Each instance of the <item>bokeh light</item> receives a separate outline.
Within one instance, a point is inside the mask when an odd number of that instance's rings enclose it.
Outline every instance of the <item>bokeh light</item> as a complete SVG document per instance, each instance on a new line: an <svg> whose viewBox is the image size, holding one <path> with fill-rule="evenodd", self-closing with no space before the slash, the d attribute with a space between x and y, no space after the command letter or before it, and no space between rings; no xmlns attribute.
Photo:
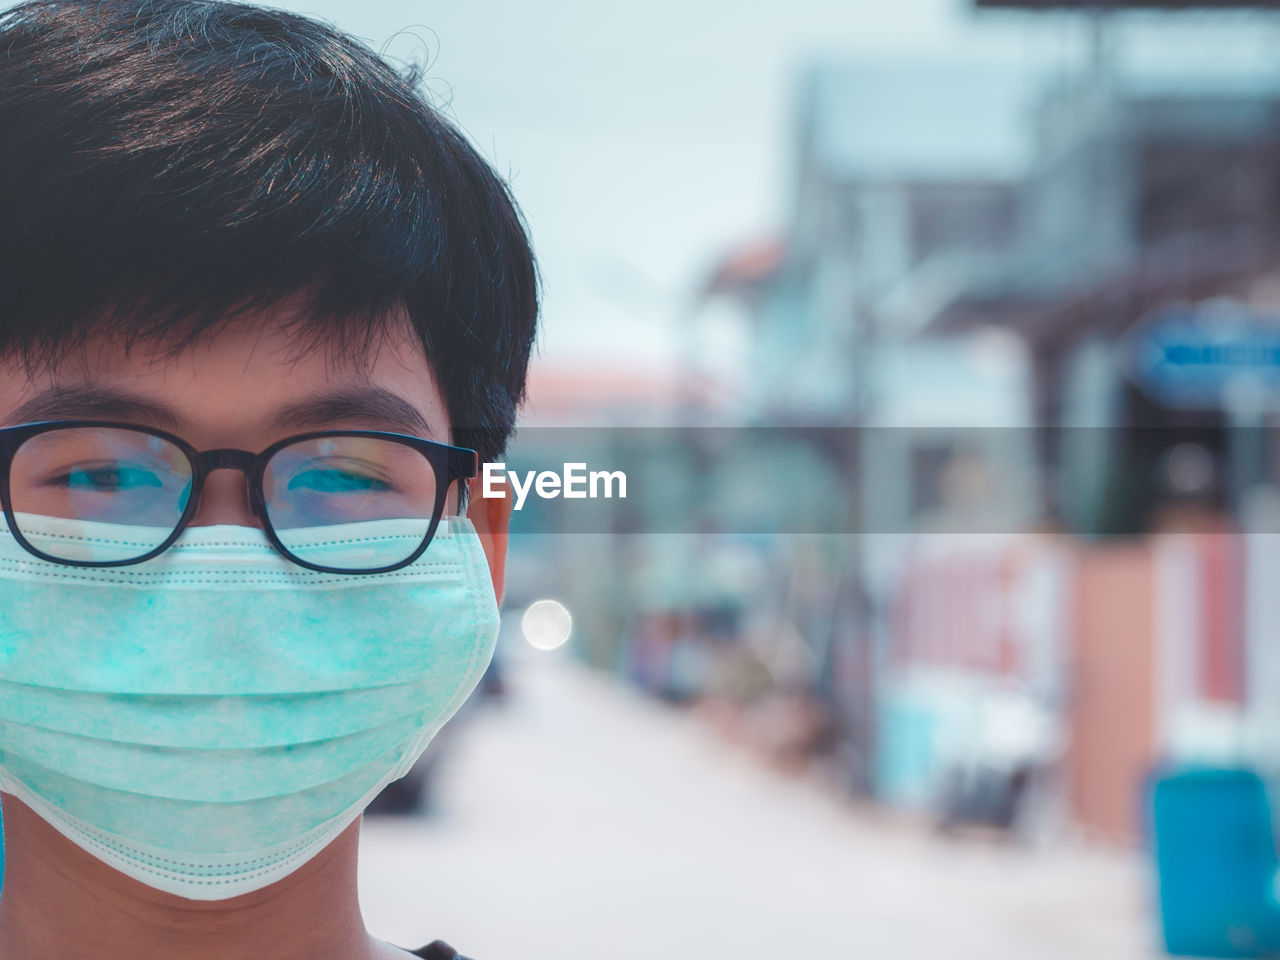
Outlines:
<svg viewBox="0 0 1280 960"><path fill-rule="evenodd" d="M568 640L572 631L572 616L565 605L555 599L541 599L529 605L522 617L521 624L523 635L528 644L538 650L549 651L562 647Z"/></svg>

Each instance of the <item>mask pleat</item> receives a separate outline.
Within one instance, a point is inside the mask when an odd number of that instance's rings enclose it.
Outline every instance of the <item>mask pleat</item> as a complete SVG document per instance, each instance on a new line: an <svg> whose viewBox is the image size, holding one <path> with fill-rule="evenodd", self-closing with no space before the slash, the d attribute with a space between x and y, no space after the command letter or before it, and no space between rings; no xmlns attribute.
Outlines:
<svg viewBox="0 0 1280 960"><path fill-rule="evenodd" d="M145 848L162 850L193 863L234 853L247 855L297 838L335 817L384 781L387 769L397 760L395 751L369 757L367 762L334 780L291 794L230 803L184 801L104 788L66 777L32 762L18 761L8 773L39 797L52 801L56 809L111 835L118 846L127 847L135 841Z"/></svg>
<svg viewBox="0 0 1280 960"><path fill-rule="evenodd" d="M177 800L234 803L303 791L335 779L339 775L407 743L424 724L425 712L419 711L384 725L347 736L254 749L215 749L146 747L47 731L12 723L0 724L0 764L13 771L22 760L91 785L119 791Z"/></svg>
<svg viewBox="0 0 1280 960"><path fill-rule="evenodd" d="M112 741L119 744L199 749L256 749L335 738L378 727L405 716L440 707L441 696L434 673L416 682L355 690L273 696L180 696L85 693L0 681L0 735L6 722L48 731ZM177 713L187 720L176 730L168 720Z"/></svg>

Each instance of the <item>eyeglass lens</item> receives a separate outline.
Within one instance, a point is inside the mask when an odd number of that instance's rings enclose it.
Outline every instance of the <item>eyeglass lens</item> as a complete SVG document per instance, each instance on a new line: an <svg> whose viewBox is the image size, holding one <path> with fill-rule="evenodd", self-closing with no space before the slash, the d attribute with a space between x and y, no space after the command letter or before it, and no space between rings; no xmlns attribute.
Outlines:
<svg viewBox="0 0 1280 960"><path fill-rule="evenodd" d="M28 543L49 557L82 562L120 562L144 556L165 542L179 523L191 496L194 470L185 452L168 440L145 432L105 427L74 427L46 431L25 441L15 453L10 470L10 494L16 524ZM372 569L397 564L413 554L427 535L435 507L437 482L432 465L416 448L379 438L335 436L302 440L279 449L268 461L262 478L267 518L283 546L299 560L339 569ZM43 517L75 520L94 525L88 541L40 523Z"/></svg>
<svg viewBox="0 0 1280 960"><path fill-rule="evenodd" d="M10 471L10 496L18 530L33 547L50 557L85 562L118 562L142 556L157 548L170 536L184 512L191 493L193 472L186 453L165 439L139 431L97 427L55 429L30 437L15 452ZM94 531L97 536L86 542L40 522L48 517L130 527L114 536L110 528Z"/></svg>
<svg viewBox="0 0 1280 960"><path fill-rule="evenodd" d="M269 459L262 478L267 517L282 545L297 558L322 566L369 569L392 565L412 555L427 535L437 500L437 481L431 464L418 450L401 443L375 438L339 436L299 441L280 449Z"/></svg>

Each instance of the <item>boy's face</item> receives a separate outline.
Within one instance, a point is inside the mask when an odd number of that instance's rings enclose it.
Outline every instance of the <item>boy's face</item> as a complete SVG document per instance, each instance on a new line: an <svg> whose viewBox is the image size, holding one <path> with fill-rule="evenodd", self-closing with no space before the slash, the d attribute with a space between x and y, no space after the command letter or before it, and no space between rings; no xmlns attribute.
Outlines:
<svg viewBox="0 0 1280 960"><path fill-rule="evenodd" d="M317 429L369 429L411 434L442 443L451 442L451 426L445 401L421 344L408 324L387 331L368 352L299 348L298 336L287 329L284 309L231 324L175 357L140 346L129 352L106 336L96 337L48 371L28 373L18 361L0 362L0 422L6 425L42 420L100 419L154 427L176 434L200 450L235 448L257 452L280 439ZM193 525L256 525L241 471L223 468L206 476ZM469 511L488 563L496 596L501 599L506 548L507 500L473 498ZM46 858L55 858L62 876L84 876L93 868L62 836L38 826L38 816L6 795L6 816L14 836L42 834ZM124 897L143 888L111 872L105 882ZM335 857L354 856L354 824L333 847ZM451 491L446 512L456 512L456 491ZM325 875L311 870L302 886Z"/></svg>
<svg viewBox="0 0 1280 960"><path fill-rule="evenodd" d="M419 340L407 323L390 328L369 351L355 354L320 348L303 351L284 323L288 306L232 324L174 358L140 346L129 352L105 336L92 338L85 349L74 351L51 371L30 374L14 361L0 367L0 414L5 425L42 420L75 419L115 420L166 429L202 450L226 447L257 451L282 438L316 429L372 429L406 433L449 444L450 423L445 402ZM193 524L258 525L249 507L243 473L221 469L208 476ZM506 520L481 503L469 511L480 532L500 597L502 559L492 540ZM456 492L451 492L447 510L456 510Z"/></svg>

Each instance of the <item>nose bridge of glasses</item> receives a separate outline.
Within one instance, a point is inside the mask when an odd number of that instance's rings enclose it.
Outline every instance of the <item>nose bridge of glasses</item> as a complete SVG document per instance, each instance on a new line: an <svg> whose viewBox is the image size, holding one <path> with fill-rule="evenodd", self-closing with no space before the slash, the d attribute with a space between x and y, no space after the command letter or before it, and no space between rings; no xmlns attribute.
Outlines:
<svg viewBox="0 0 1280 960"><path fill-rule="evenodd" d="M226 448L199 452L196 457L198 467L206 474L215 470L224 469L232 469L239 470L245 474L246 478L251 475L257 462L257 456L251 452L237 449Z"/></svg>
<svg viewBox="0 0 1280 960"><path fill-rule="evenodd" d="M252 452L235 449L215 449L197 453L194 458L196 466L205 479L201 486L196 513L190 524L196 526L214 523L259 524L259 512L252 489L252 477L258 458ZM241 472L240 495L233 493L234 488L225 481L214 480L211 475L220 470L233 470Z"/></svg>

